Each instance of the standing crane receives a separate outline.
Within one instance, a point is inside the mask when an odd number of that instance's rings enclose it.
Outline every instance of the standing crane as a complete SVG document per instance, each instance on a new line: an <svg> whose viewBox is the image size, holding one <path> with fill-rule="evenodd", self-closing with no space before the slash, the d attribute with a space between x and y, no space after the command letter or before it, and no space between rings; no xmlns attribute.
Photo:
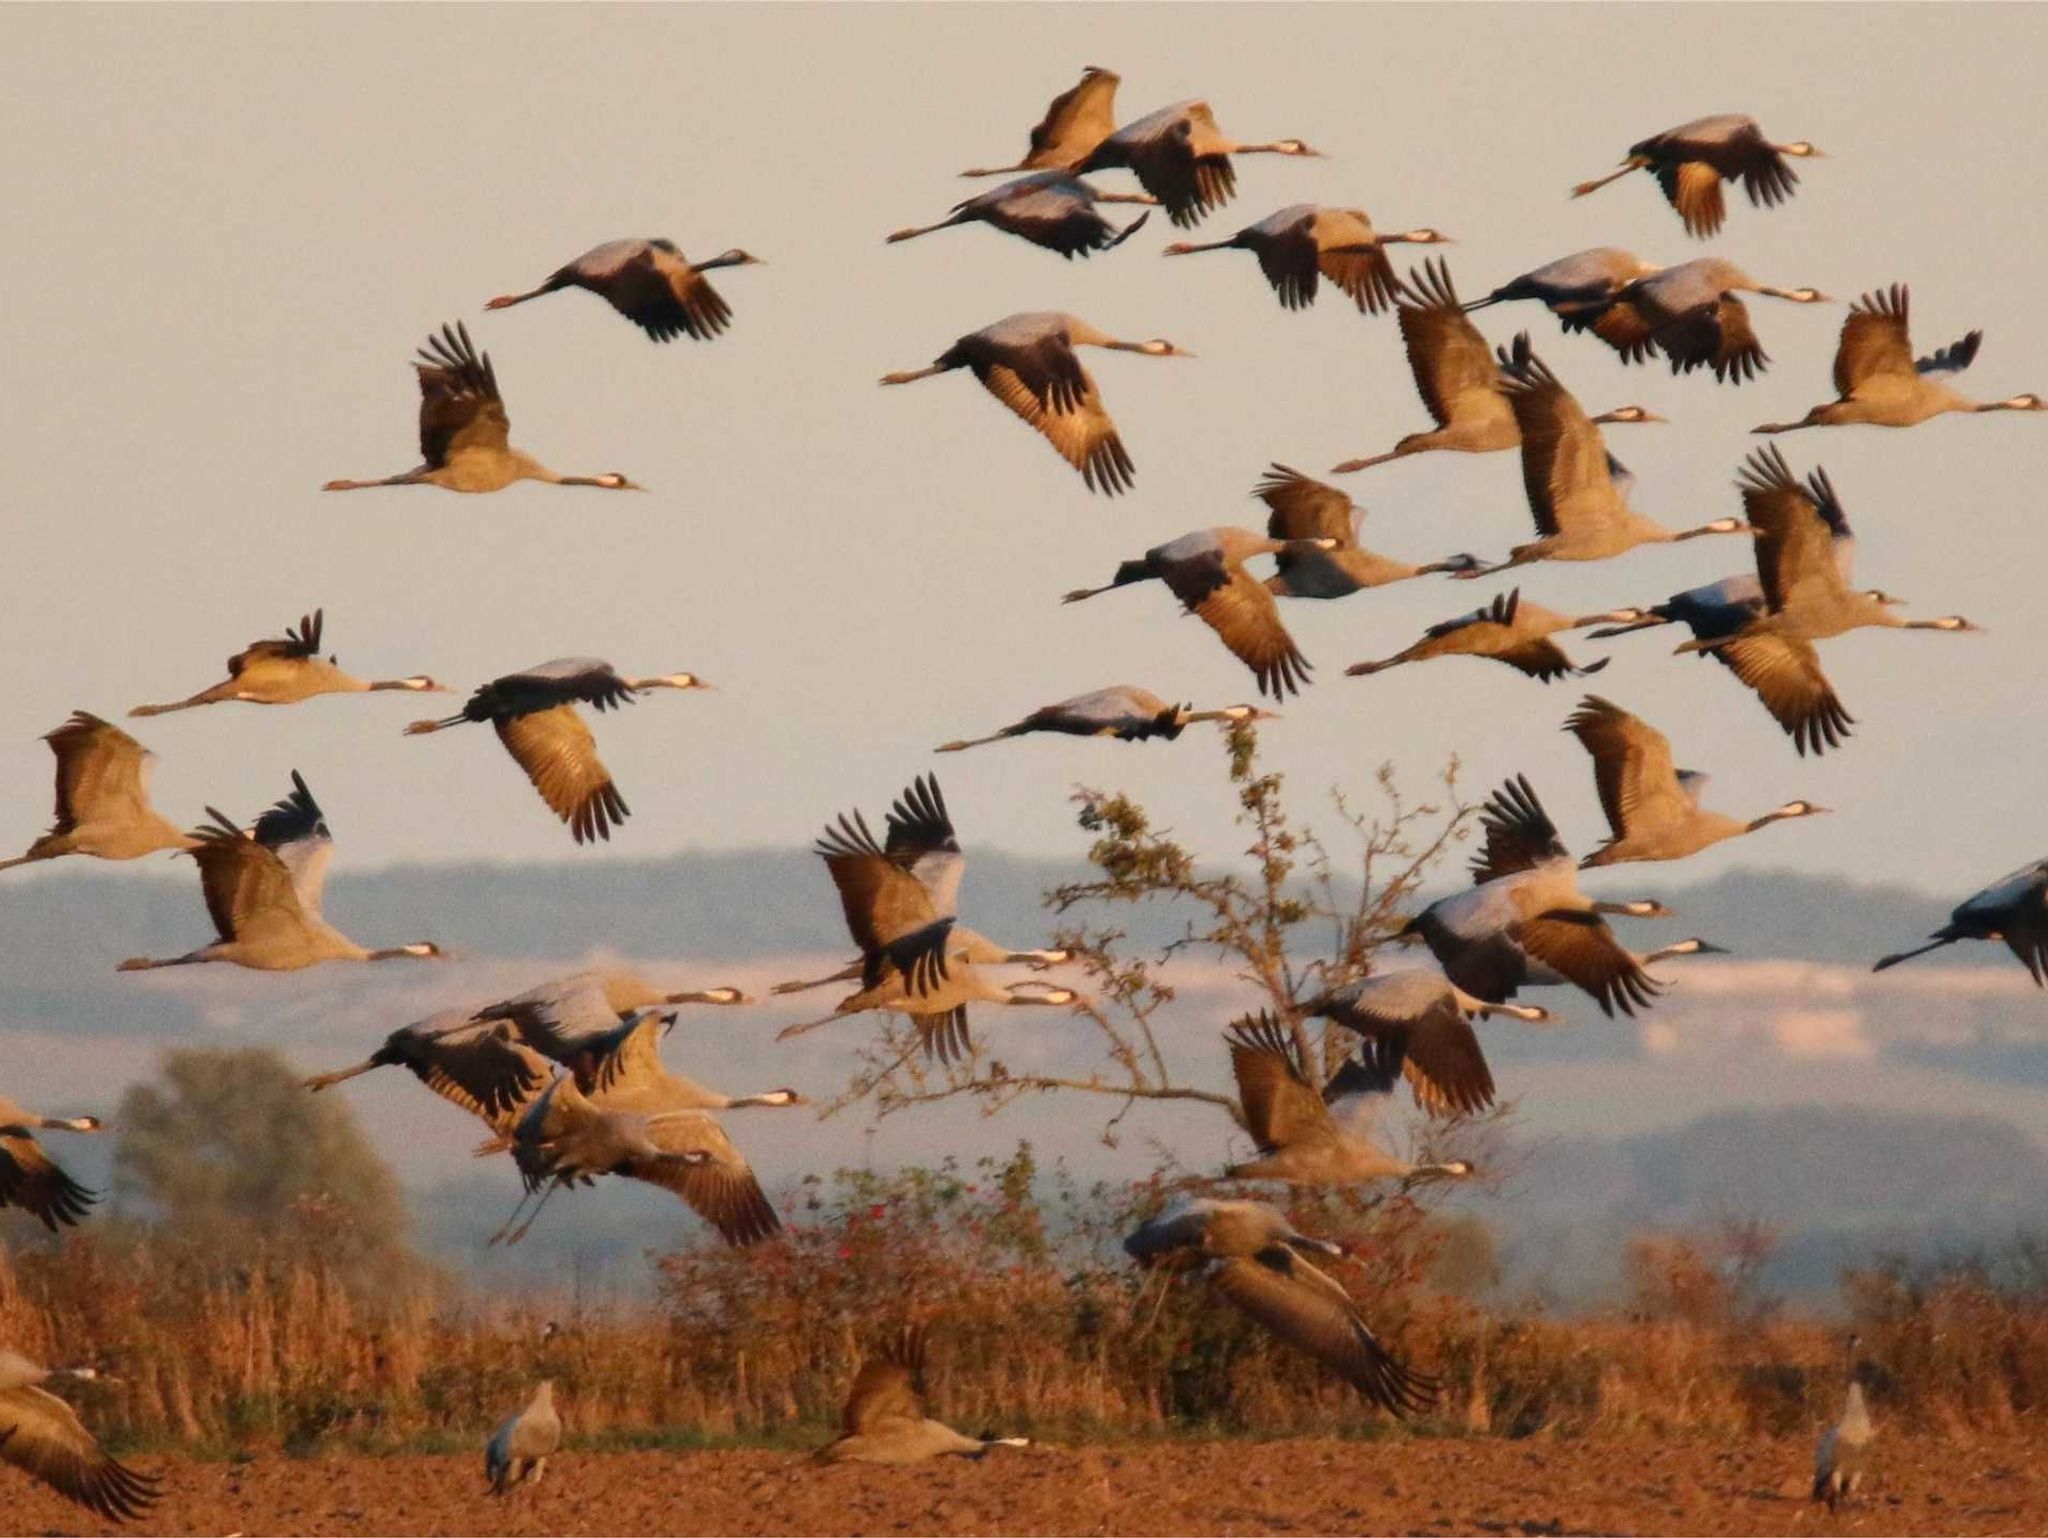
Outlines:
<svg viewBox="0 0 2048 1538"><path fill-rule="evenodd" d="M1076 168L1083 172L1114 168L1130 168L1147 191L1160 199L1176 227L1190 227L1233 197L1237 185L1231 155L1269 153L1297 157L1320 157L1320 153L1296 138L1249 145L1231 139L1220 131L1208 102L1191 100L1164 107L1126 124L1096 145Z"/></svg>
<svg viewBox="0 0 2048 1538"><path fill-rule="evenodd" d="M1849 1377L1841 1418L1821 1435L1816 1447L1811 1500L1825 1503L1832 1515L1841 1502L1853 1496L1868 1470L1874 1433L1854 1355L1859 1340L1852 1334L1848 1339Z"/></svg>
<svg viewBox="0 0 2048 1538"><path fill-rule="evenodd" d="M595 838L609 841L612 828L629 816L628 808L596 751L595 739L574 705L584 703L600 712L634 702L638 695L661 687L685 691L713 687L693 672L626 678L601 658L559 658L485 683L473 693L460 713L443 719L417 721L405 727L405 735L425 735L467 723L490 721L503 747L524 772L546 805L568 826L577 845Z"/></svg>
<svg viewBox="0 0 2048 1538"><path fill-rule="evenodd" d="M1679 214L1688 234L1704 239L1720 231L1725 217L1721 183L1740 180L1752 206L1773 207L1791 197L1799 179L1788 158L1818 158L1823 153L1805 140L1779 144L1767 139L1754 118L1743 114L1722 114L1703 117L1634 143L1616 171L1573 187L1572 197L1582 197L1639 169L1654 173L1667 200Z"/></svg>
<svg viewBox="0 0 2048 1538"><path fill-rule="evenodd" d="M1494 1081L1471 1022L1479 1016L1502 1014L1526 1022L1545 1023L1554 1017L1540 1006L1485 1000L1469 994L1438 972L1414 968L1369 976L1309 998L1300 1005L1305 1016L1326 1019L1361 1037L1368 1047L1368 1059L1376 1077L1390 1082L1405 1074L1417 1104L1433 1115L1476 1115L1491 1107L1495 1097Z"/></svg>
<svg viewBox="0 0 2048 1538"><path fill-rule="evenodd" d="M1156 737L1174 741L1191 724L1211 721L1237 724L1278 718L1277 714L1246 703L1208 710L1195 710L1191 705L1171 704L1147 690L1131 685L1116 685L1041 707L1030 715L987 736L949 742L934 749L944 754L1032 733L1050 733L1090 737L1107 737L1122 741L1141 741Z"/></svg>
<svg viewBox="0 0 2048 1538"><path fill-rule="evenodd" d="M52 1117L32 1112L0 1094L0 1209L15 1207L26 1211L53 1233L62 1225L77 1225L99 1199L97 1194L70 1177L43 1149L35 1134L52 1130L94 1135L103 1129L98 1116Z"/></svg>
<svg viewBox="0 0 2048 1538"><path fill-rule="evenodd" d="M1984 333L1976 329L1930 355L1914 360L1908 327L1909 289L1896 283L1888 290L1866 294L1852 305L1841 331L1832 373L1839 399L1814 406L1798 422L1763 424L1752 431L1773 435L1809 427L1858 424L1906 428L1949 412L2048 411L2048 400L2030 392L1990 402L1975 402L1954 389L1948 381L1974 363Z"/></svg>
<svg viewBox="0 0 2048 1538"><path fill-rule="evenodd" d="M1810 287L1784 288L1762 284L1733 263L1720 258L1704 258L1655 271L1626 285L1607 301L1586 303L1559 317L1567 333L1590 329L1627 363L1643 362L1663 350L1674 375L1710 366L1717 380L1738 385L1764 372L1769 361L1739 294L1747 291L1801 304L1831 302L1826 294Z"/></svg>
<svg viewBox="0 0 2048 1538"><path fill-rule="evenodd" d="M1604 658L1583 666L1576 665L1551 637L1565 631L1622 618L1623 611L1574 618L1523 599L1518 588L1494 598L1488 605L1465 615L1433 625L1417 641L1388 658L1356 663L1346 669L1347 676L1366 676L1403 664L1450 656L1467 656L1500 661L1546 684L1566 675L1585 676L1601 671L1610 659Z"/></svg>
<svg viewBox="0 0 2048 1538"><path fill-rule="evenodd" d="M1290 543L1276 553L1277 571L1264 585L1278 597L1332 599L1428 573L1477 574L1484 568L1476 556L1463 552L1438 561L1417 565L1383 556L1360 546L1357 533L1366 511L1337 488L1276 462L1252 492L1269 506L1268 535ZM1324 540L1335 541L1326 549Z"/></svg>
<svg viewBox="0 0 2048 1538"><path fill-rule="evenodd" d="M1593 759L1598 795L1611 830L1610 838L1581 861L1581 869L1633 861L1675 860L1780 821L1823 814L1829 809L1799 798L1747 822L1705 809L1699 802L1708 776L1675 768L1669 740L1647 722L1599 696L1588 695L1565 724Z"/></svg>
<svg viewBox="0 0 2048 1538"><path fill-rule="evenodd" d="M1233 1180L1268 1180L1312 1186L1351 1185L1394 1179L1406 1185L1423 1178L1464 1178L1475 1172L1469 1160L1417 1164L1396 1157L1374 1143L1358 1126L1365 1103L1379 1101L1392 1080L1370 1082L1358 1090L1342 1070L1324 1086L1311 1077L1293 1032L1267 1012L1234 1021L1226 1038L1246 1127L1259 1151L1256 1158L1229 1166L1224 1177Z"/></svg>
<svg viewBox="0 0 2048 1538"><path fill-rule="evenodd" d="M948 217L932 224L901 229L887 236L886 243L898 243L951 227L980 222L1070 259L1118 247L1146 223L1149 211L1119 229L1096 210L1097 203L1157 203L1147 194L1103 193L1081 179L1061 171L1039 171L953 205Z"/></svg>
<svg viewBox="0 0 2048 1538"><path fill-rule="evenodd" d="M1142 557L1120 563L1112 580L1102 586L1072 590L1062 600L1072 604L1130 584L1157 579L1163 582L1188 612L1201 618L1233 654L1255 674L1260 692L1280 700L1304 686L1312 669L1281 622L1273 593L1246 570L1244 562L1256 556L1294 551L1335 549L1339 541L1327 536L1292 542L1228 526L1191 532L1147 551Z"/></svg>
<svg viewBox="0 0 2048 1538"><path fill-rule="evenodd" d="M77 1504L116 1524L143 1516L160 1497L160 1478L134 1472L111 1456L83 1424L69 1404L43 1386L56 1381L92 1382L100 1376L93 1367L47 1368L14 1351L0 1347L0 1464L12 1465Z"/></svg>
<svg viewBox="0 0 2048 1538"><path fill-rule="evenodd" d="M1030 132L1028 151L1022 160L1011 166L975 168L960 173L966 178L1040 171L1073 171L1097 145L1114 131L1114 99L1121 76L1105 68L1086 66L1078 83L1052 100L1043 118Z"/></svg>
<svg viewBox="0 0 2048 1538"><path fill-rule="evenodd" d="M1233 249L1252 252L1284 309L1303 309L1314 302L1321 278L1326 278L1352 299L1360 313L1378 314L1391 305L1400 286L1384 248L1390 245L1447 243L1451 238L1428 226L1386 235L1376 232L1364 209L1328 208L1306 203L1288 206L1220 241L1204 243L1177 242L1164 247L1163 254L1172 256Z"/></svg>
<svg viewBox="0 0 2048 1538"><path fill-rule="evenodd" d="M858 1462L894 1466L915 1464L948 1454L979 1458L995 1446L1021 1447L1031 1445L1026 1437L984 1438L966 1436L925 1414L925 1331L913 1324L891 1334L860 1366L845 1403L841 1434L814 1454L819 1462Z"/></svg>
<svg viewBox="0 0 2048 1538"><path fill-rule="evenodd" d="M414 364L420 393L419 434L422 464L399 474L370 480L338 479L325 482L324 491L345 491L385 486L430 485L462 493L491 493L526 479L557 485L643 490L617 471L587 476L561 475L509 444L509 420L488 353L478 355L463 323L458 322L429 338Z"/></svg>
<svg viewBox="0 0 2048 1538"><path fill-rule="evenodd" d="M1881 958L1872 969L1879 972L1912 958L1963 940L2003 941L2027 969L2037 985L2048 985L2048 858L2020 868L1977 893L1952 910L1950 922L1935 931L1926 944Z"/></svg>
<svg viewBox="0 0 2048 1538"><path fill-rule="evenodd" d="M542 1380L525 1406L499 1425L486 1446L485 1471L491 1494L500 1497L524 1483L538 1483L543 1476L547 1458L559 1449L563 1426L554 1404L552 1380Z"/></svg>
<svg viewBox="0 0 2048 1538"><path fill-rule="evenodd" d="M881 385L898 385L967 367L988 392L1032 427L1078 472L1091 490L1107 495L1119 494L1133 485L1134 465L1088 371L1080 362L1075 349L1088 345L1158 357L1192 356L1163 338L1135 342L1116 339L1074 316L1050 311L1016 314L960 338L926 368L884 374Z"/></svg>
<svg viewBox="0 0 2048 1538"><path fill-rule="evenodd" d="M332 836L302 775L292 771L293 792L269 809L246 832L213 806L205 810L214 821L193 831L198 844L189 852L199 867L203 895L217 931L217 940L180 956L164 959L132 958L119 964L122 972L217 962L270 971L291 971L331 961L378 961L401 958L444 959L445 951L428 941L375 950L364 949L325 921L320 911L325 874L332 852Z"/></svg>
<svg viewBox="0 0 2048 1538"><path fill-rule="evenodd" d="M1631 282L1661 270L1658 264L1647 261L1625 249L1611 246L1592 248L1549 262L1507 281L1482 298L1463 305L1467 313L1499 303L1535 300L1563 318L1587 306L1605 305Z"/></svg>
<svg viewBox="0 0 2048 1538"><path fill-rule="evenodd" d="M1268 1331L1321 1362L1373 1402L1397 1416L1426 1410L1436 1399L1436 1382L1402 1366L1367 1326L1356 1304L1341 1284L1313 1263L1310 1256L1342 1258L1347 1252L1343 1244L1299 1233L1281 1210L1261 1202L1196 1198L1180 1200L1138 1227L1124 1241L1125 1250L1139 1265L1177 1271L1205 1269L1213 1291Z"/></svg>
<svg viewBox="0 0 2048 1538"><path fill-rule="evenodd" d="M134 706L130 717L147 717L225 701L235 701L268 705L289 705L324 694L395 691L449 692L425 674L387 680L362 680L342 670L333 654L323 660L318 654L323 637L324 610L316 609L279 637L257 639L227 660L228 679L177 702Z"/></svg>
<svg viewBox="0 0 2048 1538"><path fill-rule="evenodd" d="M700 341L713 339L725 330L731 318L731 308L703 274L717 269L762 263L760 258L735 247L703 262L691 263L673 241L663 238L627 238L601 243L558 270L532 291L497 296L485 303L486 310L502 310L572 286L595 293L659 344L683 334Z"/></svg>
<svg viewBox="0 0 2048 1538"><path fill-rule="evenodd" d="M1417 392L1436 425L1432 430L1405 435L1390 451L1337 464L1333 473L1350 473L1418 453L1443 450L1476 453L1513 449L1520 444L1520 430L1502 388L1501 375L1494 353L1464 311L1444 261L1431 259L1400 288L1395 297L1397 322ZM1642 407L1631 404L1593 418L1598 423L1643 423L1663 420Z"/></svg>
<svg viewBox="0 0 2048 1538"><path fill-rule="evenodd" d="M55 757L55 815L51 829L36 839L23 855L0 861L0 869L77 854L112 860L131 860L162 851L191 850L198 841L156 813L148 798L149 772L155 756L127 733L98 716L80 710L43 737Z"/></svg>

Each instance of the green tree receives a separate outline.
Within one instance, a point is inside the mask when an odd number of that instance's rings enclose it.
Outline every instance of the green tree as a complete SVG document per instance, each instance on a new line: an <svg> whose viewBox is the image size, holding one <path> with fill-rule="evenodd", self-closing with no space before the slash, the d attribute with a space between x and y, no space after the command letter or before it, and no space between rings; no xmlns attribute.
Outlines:
<svg viewBox="0 0 2048 1538"><path fill-rule="evenodd" d="M282 1057L267 1048L197 1047L166 1052L157 1081L131 1086L120 1105L114 1169L117 1198L176 1237L205 1270L225 1275L273 1264L311 1264L354 1286L388 1284L416 1270L409 1221L399 1183L340 1097L308 1095Z"/></svg>

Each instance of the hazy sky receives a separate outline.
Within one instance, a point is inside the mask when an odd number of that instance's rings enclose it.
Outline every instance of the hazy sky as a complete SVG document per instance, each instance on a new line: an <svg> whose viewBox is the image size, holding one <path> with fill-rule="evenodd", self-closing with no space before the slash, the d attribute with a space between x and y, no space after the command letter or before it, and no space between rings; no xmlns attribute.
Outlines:
<svg viewBox="0 0 2048 1538"><path fill-rule="evenodd" d="M1058 595L1185 529L1258 520L1247 491L1271 459L1317 471L1425 425L1390 318L1362 318L1329 289L1307 314L1283 313L1246 254L1163 263L1164 216L1112 255L1074 263L977 227L888 248L881 237L976 190L957 169L1016 157L1045 102L1091 61L1123 73L1120 116L1203 95L1233 135L1307 138L1328 160L1243 159L1237 200L1201 226L1214 239L1295 200L1365 205L1383 229L1435 224L1467 296L1555 255L1610 242L1671 262L1716 249L1767 281L1852 295L1909 280L1922 351L1982 325L1988 340L1965 384L1987 397L2048 388L2048 304L2039 287L2042 8L786 7L0 9L0 202L8 211L0 369L11 438L0 589L0 846L23 847L48 817L45 732L78 706L110 715L214 683L229 652L324 604L331 650L368 676L427 671L460 688L557 654L596 653L633 672L698 670L720 693L653 697L598 729L633 814L613 853L803 841L843 805L879 806L916 771L938 766L969 844L1077 853L1066 792L1078 780L1131 787L1204 849L1232 849L1210 745L1029 741L933 761L930 746L1118 680L1208 705L1250 698L1251 678L1157 586L1062 609ZM1825 663L1860 726L1844 751L1807 763L1723 670L1635 637L1594 687L1662 724L1723 809L1746 815L1802 794L1842 811L1688 864L1775 863L1968 890L2041 850L2038 579L2048 552L2048 419L2004 416L1782 439L1796 469L1826 463L1860 532L1861 579L1988 625L1986 636L1866 634L1829 644ZM374 696L271 711L229 705L141 723L167 814L255 813L302 768L327 808L345 866L483 858L581 858L485 730L407 742L417 696ZM1361 784L1387 758L1418 779L1462 753L1472 790L1527 770L1578 846L1599 828L1586 761L1557 727L1581 690L1458 661L1346 680L1346 663L1384 654L1503 585L1433 579L1285 613L1319 680L1267 735L1275 763L1313 783ZM1683 525L1738 511L1730 483L1754 426L1824 399L1841 306L1751 305L1774 367L1740 390L1619 363L1530 306L1485 312L1494 339L1523 327L1591 410L1640 401L1676 425L1615 431L1644 512ZM964 374L884 392L874 380L1009 312L1052 308L1193 349L1195 362L1089 358L1139 468L1133 495L1100 499ZM416 462L411 351L434 325L462 316L495 359L518 443L563 471L625 470L650 496L530 486L470 499L422 488L323 496L323 479L396 473ZM1645 176L1574 203L1564 193L1655 129L1725 109L1824 147L1789 206L1760 213L1735 192L1722 242L1691 242ZM718 277L736 320L716 343L657 345L582 293L485 318L480 307L609 237L666 233L698 257L741 244L769 263ZM1420 559L1529 537L1515 455L1426 457L1349 478L1375 548ZM1740 567L1737 541L1713 540L1521 575L1529 596L1575 612L1650 601Z"/></svg>

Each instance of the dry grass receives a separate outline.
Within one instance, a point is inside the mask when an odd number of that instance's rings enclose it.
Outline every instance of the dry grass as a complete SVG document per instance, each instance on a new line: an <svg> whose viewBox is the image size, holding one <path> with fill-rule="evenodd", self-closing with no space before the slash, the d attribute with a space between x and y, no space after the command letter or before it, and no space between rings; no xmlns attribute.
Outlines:
<svg viewBox="0 0 2048 1538"><path fill-rule="evenodd" d="M428 1447L475 1438L545 1373L560 1380L584 1441L773 1441L812 1436L833 1418L868 1337L905 1315L934 1321L934 1409L960 1425L1070 1436L1385 1434L1391 1424L1308 1361L1277 1348L1189 1281L1166 1288L1125 1264L1113 1241L1166 1194L1156 1186L1075 1191L1038 1175L1025 1149L1009 1162L811 1183L782 1205L793 1218L787 1241L749 1253L694 1249L662 1260L659 1301L604 1310L472 1296L427 1278L371 1303L310 1262L255 1257L227 1275L166 1237L95 1224L56 1248L0 1253L0 1339L49 1361L96 1360L120 1375L91 1410L116 1442L220 1451L307 1446ZM1778 1314L1740 1287L1715 1288L1714 1242L1651 1238L1631 1258L1637 1296L1627 1314L1573 1317L1481 1307L1429 1283L1444 1228L1399 1196L1371 1204L1329 1199L1297 1218L1359 1244L1342 1271L1377 1330L1444 1384L1439 1411L1416 1429L1443 1434L1602 1436L1650 1432L1801 1434L1836 1413L1844 1371L1841 1326ZM1846 1279L1844 1303L1861 1334L1878 1413L1904 1429L2009 1431L2048 1404L2048 1251L2018 1247L2001 1262L1882 1268ZM544 1319L564 1327L543 1345Z"/></svg>

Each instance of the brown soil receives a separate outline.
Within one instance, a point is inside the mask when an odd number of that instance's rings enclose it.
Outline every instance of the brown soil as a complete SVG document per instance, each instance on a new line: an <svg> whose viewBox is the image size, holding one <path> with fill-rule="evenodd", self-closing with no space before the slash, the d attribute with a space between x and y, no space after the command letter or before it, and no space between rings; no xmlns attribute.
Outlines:
<svg viewBox="0 0 2048 1538"><path fill-rule="evenodd" d="M483 1494L481 1456L263 1457L242 1464L134 1459L137 1468L166 1473L166 1497L133 1531L156 1533L438 1534L1357 1533L2041 1534L2048 1531L2048 1431L1959 1441L1884 1437L1876 1488L1834 1517L1804 1501L1810 1444L1637 1438L1571 1442L1483 1440L1172 1442L994 1452L982 1462L947 1460L913 1469L818 1465L801 1455L773 1450L568 1453L551 1464L544 1482L500 1501ZM98 1522L0 1465L0 1529L13 1534L103 1532Z"/></svg>

